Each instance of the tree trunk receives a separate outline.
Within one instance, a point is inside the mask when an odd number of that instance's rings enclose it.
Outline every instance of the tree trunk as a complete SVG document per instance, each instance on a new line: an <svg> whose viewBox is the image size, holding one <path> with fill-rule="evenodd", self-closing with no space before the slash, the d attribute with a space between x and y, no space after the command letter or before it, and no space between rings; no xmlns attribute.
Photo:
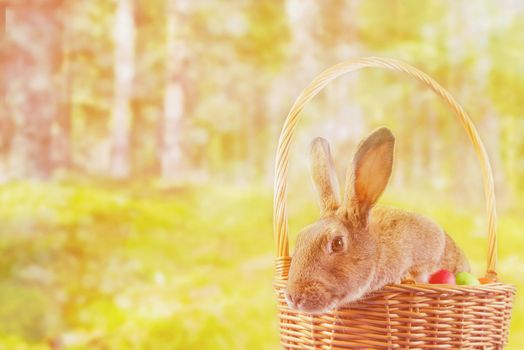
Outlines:
<svg viewBox="0 0 524 350"><path fill-rule="evenodd" d="M54 168L51 156L52 127L57 115L58 101L56 79L60 65L60 27L58 11L58 2L50 2L33 6L29 3L22 6L8 7L6 11L6 39L9 56L5 57L6 62L4 71L6 112L13 124L13 130L8 137L12 135L9 162L11 177L18 178L33 178L44 179L50 177Z"/></svg>
<svg viewBox="0 0 524 350"><path fill-rule="evenodd" d="M7 156L9 153L12 134L12 121L10 117L7 113L5 102L6 86L6 80L5 76L7 59L6 58L6 29L5 25L6 13L6 6L0 3L0 31L1 29L0 38L0 94L2 98L0 101L0 183L7 178Z"/></svg>
<svg viewBox="0 0 524 350"><path fill-rule="evenodd" d="M181 180L184 176L182 144L182 120L184 113L184 92L182 82L182 75L185 56L183 45L177 32L180 33L183 18L182 13L186 6L185 1L175 0L167 0L168 13L166 23L166 44L167 48L166 59L166 86L164 96L164 115L161 134L162 140L160 153L162 178L168 181Z"/></svg>
<svg viewBox="0 0 524 350"><path fill-rule="evenodd" d="M0 94L2 98L0 101L0 183L7 179L7 161L9 153L10 153L13 122L11 118L7 113L7 109L5 104L6 82L6 77L5 75L6 71L7 55L5 23L6 15L6 5L0 5L0 25L1 29L0 46Z"/></svg>
<svg viewBox="0 0 524 350"><path fill-rule="evenodd" d="M115 84L113 108L112 114L111 135L112 142L110 172L113 177L118 178L123 178L128 177L130 172L129 161L129 154L131 118L130 100L132 96L132 86L134 74L134 42L135 36L133 0L118 0L114 26L115 56Z"/></svg>
<svg viewBox="0 0 524 350"><path fill-rule="evenodd" d="M61 69L59 73L60 77L57 81L58 88L57 99L57 114L55 119L54 130L51 147L51 156L54 166L57 170L70 168L71 164L71 120L72 98L72 78L70 56L70 40L67 21L63 20L61 26L61 53L60 62ZM62 6L62 17L68 10L67 5Z"/></svg>

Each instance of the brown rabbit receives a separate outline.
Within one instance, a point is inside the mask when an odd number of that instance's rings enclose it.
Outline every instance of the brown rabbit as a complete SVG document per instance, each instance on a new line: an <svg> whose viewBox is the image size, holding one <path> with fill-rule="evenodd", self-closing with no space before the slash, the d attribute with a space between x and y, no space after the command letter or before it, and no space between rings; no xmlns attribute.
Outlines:
<svg viewBox="0 0 524 350"><path fill-rule="evenodd" d="M289 306L304 312L317 313L355 301L371 291L377 290L388 284L397 283L404 279L414 279L418 282L427 282L428 276L439 269L446 269L455 272L470 270L469 263L461 250L449 236L435 223L422 215L392 208L374 206L387 185L392 171L394 144L394 137L388 128L379 128L370 134L359 146L353 160L353 167L348 170L344 202L340 202L338 185L328 143L325 139L317 138L311 144L311 168L313 180L318 191L321 205L321 219L299 232L290 268L286 296Z"/></svg>

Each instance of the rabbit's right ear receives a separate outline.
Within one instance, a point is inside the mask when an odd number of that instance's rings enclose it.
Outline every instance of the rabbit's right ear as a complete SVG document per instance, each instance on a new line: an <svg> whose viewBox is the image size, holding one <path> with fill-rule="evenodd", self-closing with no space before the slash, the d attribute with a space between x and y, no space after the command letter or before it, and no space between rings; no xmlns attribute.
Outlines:
<svg viewBox="0 0 524 350"><path fill-rule="evenodd" d="M329 143L323 138L317 137L312 141L310 155L310 163L312 178L317 190L320 202L322 216L328 215L336 211L340 206L340 201L339 186L330 150Z"/></svg>
<svg viewBox="0 0 524 350"><path fill-rule="evenodd" d="M348 170L347 182L345 196L345 200L349 219L356 224L362 226L367 225L370 210L375 204L384 190L390 177L392 170L395 138L389 129L382 127L371 133L359 146L353 160L353 167Z"/></svg>

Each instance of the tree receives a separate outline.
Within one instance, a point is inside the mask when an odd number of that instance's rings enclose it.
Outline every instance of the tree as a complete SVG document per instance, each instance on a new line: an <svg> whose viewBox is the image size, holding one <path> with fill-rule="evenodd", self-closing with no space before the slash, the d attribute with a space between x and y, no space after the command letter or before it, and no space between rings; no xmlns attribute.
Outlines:
<svg viewBox="0 0 524 350"><path fill-rule="evenodd" d="M110 172L113 177L118 178L124 178L128 176L130 172L129 161L129 143L131 123L131 117L130 100L132 96L132 91L134 72L134 42L135 32L133 15L134 11L133 0L118 0L114 24L115 59L114 64L115 77L114 88L115 88L112 114L111 133L111 138L112 142Z"/></svg>
<svg viewBox="0 0 524 350"><path fill-rule="evenodd" d="M8 116L5 104L5 98L0 99L0 181L6 178L6 159L10 149L10 143L12 131L12 119ZM6 34L5 20L6 18L6 5L0 2L0 52L4 53L7 49L5 40ZM0 67L2 67L0 71L0 95L4 98L6 91L5 66L7 62L6 55L2 54L0 57Z"/></svg>
<svg viewBox="0 0 524 350"><path fill-rule="evenodd" d="M69 14L73 8L68 4L64 4L61 8L61 31L59 40L61 45L60 50L60 65L56 81L57 89L57 113L55 118L54 129L51 146L51 159L56 169L68 169L71 165L71 154L72 150L71 146L72 104L72 83L71 60L71 49L70 44L71 40L68 22L63 19L66 13Z"/></svg>
<svg viewBox="0 0 524 350"><path fill-rule="evenodd" d="M161 174L163 179L170 180L180 179L183 173L182 142L182 120L184 113L185 95L182 83L184 66L186 60L184 46L181 36L184 31L184 13L188 3L184 0L167 0L166 39L166 83L164 95L164 110L161 134Z"/></svg>
<svg viewBox="0 0 524 350"><path fill-rule="evenodd" d="M59 15L60 1L44 0L32 2L24 1L8 4L6 15L8 25L6 31L6 48L10 55L5 58L4 74L6 103L6 113L11 121L12 128L10 144L12 149L17 151L10 154L9 163L12 176L16 178L48 178L53 174L54 166L51 155L52 131L56 119L59 102L58 94L59 88L56 82L60 67L61 59L61 45L60 38L61 24Z"/></svg>

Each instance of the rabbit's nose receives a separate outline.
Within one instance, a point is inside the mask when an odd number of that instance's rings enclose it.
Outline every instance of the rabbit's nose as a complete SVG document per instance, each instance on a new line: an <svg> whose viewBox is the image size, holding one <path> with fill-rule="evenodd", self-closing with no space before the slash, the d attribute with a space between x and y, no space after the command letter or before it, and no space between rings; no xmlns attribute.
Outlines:
<svg viewBox="0 0 524 350"><path fill-rule="evenodd" d="M296 309L300 307L302 300L303 302L303 297L301 296L297 293L291 293L287 292L286 295L286 300L290 308Z"/></svg>

